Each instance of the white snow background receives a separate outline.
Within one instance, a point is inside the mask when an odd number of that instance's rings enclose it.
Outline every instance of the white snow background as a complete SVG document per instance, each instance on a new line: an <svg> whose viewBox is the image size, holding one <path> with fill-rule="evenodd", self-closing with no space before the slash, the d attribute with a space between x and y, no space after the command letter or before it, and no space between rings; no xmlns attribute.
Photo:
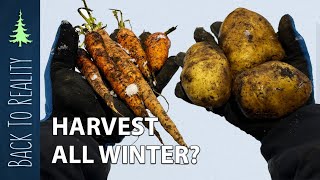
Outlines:
<svg viewBox="0 0 320 180"><path fill-rule="evenodd" d="M201 149L198 159L198 165L164 165L160 164L152 165L148 163L144 165L126 165L118 164L112 166L108 179L150 179L154 180L173 179L180 179L189 180L193 179L228 180L232 179L261 180L270 180L266 162L260 154L260 143L253 138L227 122L222 118L199 107L193 106L175 97L174 92L175 84L179 81L180 69L164 90L163 95L169 100L170 106L169 114L175 122L189 145L199 145ZM89 7L94 10L93 14L98 20L108 24L107 32L111 32L118 26L109 8L117 8L123 10L125 18L131 20L134 32L138 35L145 30L152 32L164 31L173 26L178 25L178 29L170 35L172 46L169 55L174 55L181 51L185 51L194 43L193 32L196 27L204 27L207 31L214 21L222 20L233 10L238 7L244 7L260 13L270 21L276 30L281 16L288 13L293 16L298 30L305 39L312 60L316 91L316 100L319 104L320 97L319 86L319 65L316 61L316 46L320 39L316 35L316 25L319 21L319 3L315 0L306 1L290 0L279 1L275 0L264 1L242 0L219 1L215 0L182 1L164 0L160 1L142 0L129 1L125 0L88 0ZM44 106L45 102L43 73L50 53L57 29L62 20L68 20L75 26L84 22L77 12L77 8L83 6L81 0L56 0L54 1L41 1L41 117L45 117ZM158 140L145 134L137 141L136 145L158 144ZM158 125L157 126L166 144L175 144L171 137ZM127 137L122 144L128 145L135 141L136 137ZM167 106L162 99L161 101L165 107Z"/></svg>

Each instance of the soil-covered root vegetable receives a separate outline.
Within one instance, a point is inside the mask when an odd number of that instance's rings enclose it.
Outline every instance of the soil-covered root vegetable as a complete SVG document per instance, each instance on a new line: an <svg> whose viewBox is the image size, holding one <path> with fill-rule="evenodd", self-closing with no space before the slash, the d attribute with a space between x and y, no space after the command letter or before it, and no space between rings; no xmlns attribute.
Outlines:
<svg viewBox="0 0 320 180"><path fill-rule="evenodd" d="M98 66L100 67L116 93L120 96L120 98L124 100L130 108L137 116L144 117L148 117L148 114L140 98L135 94L131 94L125 91L131 91L127 89L134 84L129 84L129 83L122 79L120 71L116 69L114 63L108 57L104 49L101 54L101 48L104 48L103 41L99 34L94 32L87 34L85 43L90 52L92 53ZM82 67L87 67L87 69L93 69L86 65L80 65L86 63L91 65L89 66L93 66L98 70L94 64L89 58L85 59L85 50L80 50L81 55L78 61L80 69L85 69ZM89 82L93 79L97 80L96 72L92 73L91 71L85 70L89 74L87 79ZM156 136L159 140L162 145L163 143L162 139L156 128L154 128L154 132ZM150 127L149 126L148 122L142 121L146 128ZM101 76L97 76L101 78L101 82L93 87L101 86L102 81ZM96 87L98 94L101 90ZM101 92L106 92L105 90ZM113 108L115 106L112 104ZM107 97L107 94L104 95ZM108 94L110 95L110 91Z"/></svg>
<svg viewBox="0 0 320 180"><path fill-rule="evenodd" d="M127 104L131 108L139 108L140 111L141 104L146 106L159 120L164 129L171 135L178 144L185 146L187 146L174 123L167 114L157 99L148 83L146 82L138 68L130 61L131 57L125 52L125 49L116 44L102 27L102 22L96 23L96 19L91 15L91 11L83 0L86 9L89 16L88 18L78 9L79 14L84 18L87 23L80 27L80 33L85 34L85 44L88 51L96 62L97 66L104 74L114 90ZM125 89L133 82L138 88L138 93L131 96L125 95ZM143 103L137 103L137 101L141 99L138 97L142 97ZM147 115L139 115L139 111L136 115L143 117L147 117ZM133 97L137 97L137 99L132 99ZM145 112L147 110L143 108Z"/></svg>
<svg viewBox="0 0 320 180"><path fill-rule="evenodd" d="M216 108L221 106L227 102L230 96L231 92L231 74L228 61L220 48L216 45L211 43L205 42L198 42L189 48L186 54L184 61L183 69L180 77L182 86L188 97L194 104L204 107L209 107Z"/></svg>
<svg viewBox="0 0 320 180"><path fill-rule="evenodd" d="M157 32L152 34L148 36L144 42L143 41L149 64L149 65L153 73L158 72L162 67L168 58L169 52L169 50L171 46L171 42L169 38L168 39L168 35L176 29L176 27L172 27L174 28L171 28L167 31L163 33L164 32Z"/></svg>
<svg viewBox="0 0 320 180"><path fill-rule="evenodd" d="M138 69L134 64L133 60L132 62L132 58L128 53L129 51L114 41L113 40L106 31L105 29L98 29L97 31L102 38L106 51L107 55L117 66L122 73L126 75L127 80L131 83L137 83L133 75L132 77L132 71L127 67L129 66L130 67L134 66L136 70L137 69ZM126 66L124 67L119 66L116 64L120 61L122 61L126 63ZM141 72L138 73L141 74Z"/></svg>
<svg viewBox="0 0 320 180"><path fill-rule="evenodd" d="M109 90L105 85L99 72L99 70L96 66L91 60L89 56L85 50L80 48L79 48L77 53L78 57L76 63L77 67L80 71L85 77L88 82L95 91L105 102L111 109L119 115L122 116L117 110L114 105L112 95L111 95Z"/></svg>
<svg viewBox="0 0 320 180"><path fill-rule="evenodd" d="M141 96L145 106L150 110L152 114L159 118L160 123L165 130L169 133L178 144L185 146L187 146L182 136L174 123L168 115L158 100L149 84L146 82L138 68L130 61L131 57L126 53L124 49L119 46L112 40L108 34L103 28L97 31L101 36L103 40L106 51L108 55L119 68L123 74L127 75L130 82L134 82L138 85L139 91L139 95Z"/></svg>
<svg viewBox="0 0 320 180"><path fill-rule="evenodd" d="M140 41L133 31L125 27L125 21L123 20L122 13L120 10L113 10L113 12L118 22L118 28L120 28L114 31L113 35L115 38L114 40L118 43L125 49L127 50L129 54L132 58L131 60L135 63L141 72L148 81L151 86L153 86L153 77L150 69L148 63L147 56L144 50ZM120 12L121 17L120 18L122 19L119 19L117 13Z"/></svg>
<svg viewBox="0 0 320 180"><path fill-rule="evenodd" d="M273 119L280 118L296 110L303 105L304 105L309 98L312 90L312 85L308 77L297 69L290 65L279 61L270 61L249 70L243 72L237 76L234 82L233 92L237 102L245 116L251 119Z"/></svg>
<svg viewBox="0 0 320 180"><path fill-rule="evenodd" d="M147 56L145 52L142 47L140 42L136 35L130 30L126 28L120 28L118 32L117 33L117 41L123 48L127 49L132 59L136 64L138 68L144 76L148 81L150 85L153 85L153 79L151 71L148 64Z"/></svg>
<svg viewBox="0 0 320 180"><path fill-rule="evenodd" d="M219 44L226 56L229 61L230 61L231 71L234 76L239 73L243 71L254 67L267 61L277 61L282 60L285 56L285 52L282 47L273 28L269 22L264 17L257 13L243 8L238 8L232 12L226 17L221 26L219 36Z"/></svg>
<svg viewBox="0 0 320 180"><path fill-rule="evenodd" d="M85 42L86 48L93 58L94 61L97 66L103 73L105 77L108 81L117 95L126 102L126 103L134 113L135 115L147 118L148 114L142 101L137 94L126 95L126 88L132 84L128 81L126 76L121 72L115 64L110 58L107 54L105 49L103 40L99 33L95 32L88 32L85 37Z"/></svg>

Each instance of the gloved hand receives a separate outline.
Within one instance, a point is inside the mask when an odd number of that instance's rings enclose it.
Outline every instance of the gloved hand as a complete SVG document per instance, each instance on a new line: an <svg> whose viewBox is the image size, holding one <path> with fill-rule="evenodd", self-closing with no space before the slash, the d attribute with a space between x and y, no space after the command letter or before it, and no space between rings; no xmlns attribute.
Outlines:
<svg viewBox="0 0 320 180"><path fill-rule="evenodd" d="M75 117L79 117L84 120L89 117L106 117L107 120L111 120L111 116L116 118L117 114L113 112L95 92L81 74L75 71L75 66L77 55L79 36L75 30L69 22L63 21L59 28L50 58L46 68L45 76L46 88L46 112L47 114L46 119L52 119L52 117L56 117L61 120L63 116L71 120ZM171 56L164 66L156 76L157 84L155 88L160 94L163 89L168 83L179 67L175 62L176 56ZM117 131L114 131L111 136L101 135L103 136L94 136L94 139L100 144L112 144L121 142L124 137L123 136L119 136ZM123 101L117 98L114 98L114 103L117 110L126 117L136 117ZM119 129L115 127L115 130Z"/></svg>
<svg viewBox="0 0 320 180"><path fill-rule="evenodd" d="M286 57L283 61L295 67L308 76L312 82L312 69L309 54L303 38L296 30L294 22L290 15L284 15L281 19L279 24L278 33L278 38L282 45L286 53ZM268 132L271 129L279 122L279 120L251 121L244 116L237 104L234 97L231 97L227 103L221 107L213 109L209 107L207 110L224 117L230 123L256 138L257 140L261 140ZM217 45L215 39L211 34L207 32L202 28L197 28L194 33L194 38L196 42L206 41L215 45ZM175 92L176 96L190 103L192 103L188 98L185 93L182 87L180 81L176 86ZM220 27L222 23L220 22L215 22L210 27L215 36L218 37ZM314 98L313 91L307 104L314 104ZM184 62L180 62L179 65L182 66Z"/></svg>

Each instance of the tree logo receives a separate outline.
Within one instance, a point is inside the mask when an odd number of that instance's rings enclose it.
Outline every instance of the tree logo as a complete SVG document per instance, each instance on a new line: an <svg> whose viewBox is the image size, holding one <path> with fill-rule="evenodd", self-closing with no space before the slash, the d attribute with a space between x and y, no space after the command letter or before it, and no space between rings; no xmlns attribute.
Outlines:
<svg viewBox="0 0 320 180"><path fill-rule="evenodd" d="M27 38L31 35L30 34L26 34L27 29L26 29L23 27L27 24L23 24L22 13L20 8L19 17L19 18L16 25L14 25L18 28L12 32L16 34L14 35L10 35L10 37L14 39L10 40L9 41L9 42L14 43L19 43L19 47L22 47L22 43L26 44L31 43L32 43L32 40L30 40Z"/></svg>

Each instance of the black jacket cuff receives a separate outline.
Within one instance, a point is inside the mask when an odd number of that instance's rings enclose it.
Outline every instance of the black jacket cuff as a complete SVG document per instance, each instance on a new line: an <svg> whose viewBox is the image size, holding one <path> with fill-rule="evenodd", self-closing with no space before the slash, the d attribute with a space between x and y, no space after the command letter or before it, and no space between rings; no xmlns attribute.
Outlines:
<svg viewBox="0 0 320 180"><path fill-rule="evenodd" d="M289 149L300 146L306 144L313 144L311 143L319 144L320 140L320 105L314 104L304 107L287 117L281 120L279 124L269 132L267 136L262 139L261 153L268 162L272 157L273 157L284 152Z"/></svg>

